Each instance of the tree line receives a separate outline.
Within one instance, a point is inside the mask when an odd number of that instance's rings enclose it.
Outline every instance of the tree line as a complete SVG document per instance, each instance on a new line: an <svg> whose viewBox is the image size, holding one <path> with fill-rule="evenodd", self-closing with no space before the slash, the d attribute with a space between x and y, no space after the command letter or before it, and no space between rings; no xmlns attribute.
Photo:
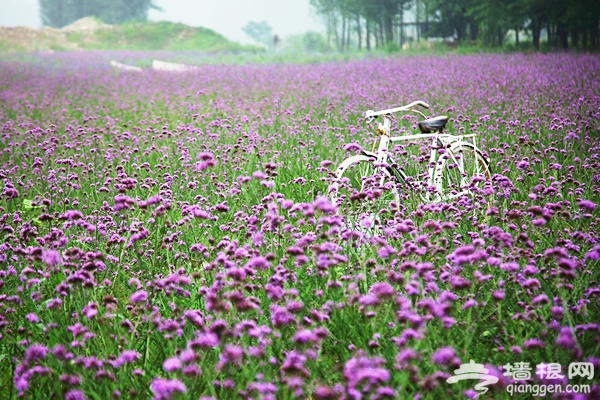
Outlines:
<svg viewBox="0 0 600 400"><path fill-rule="evenodd" d="M410 40L419 40L426 37L451 37L458 42L475 41L491 46L501 46L505 44L508 33L512 33L518 46L524 31L531 40L535 49L539 51L542 32L546 32L549 45L567 50L570 46L587 50L598 50L600 46L600 1L596 0L310 0L312 7L325 23L328 43L341 51L354 47L370 49L371 47L400 46ZM407 28L416 33L415 37L408 38L406 34Z"/></svg>
<svg viewBox="0 0 600 400"><path fill-rule="evenodd" d="M92 16L96 17L106 23L113 24L121 23L132 20L147 20L148 12L151 8L159 9L153 2L153 0L39 0L40 12L43 25L58 28L63 27L83 17Z"/></svg>

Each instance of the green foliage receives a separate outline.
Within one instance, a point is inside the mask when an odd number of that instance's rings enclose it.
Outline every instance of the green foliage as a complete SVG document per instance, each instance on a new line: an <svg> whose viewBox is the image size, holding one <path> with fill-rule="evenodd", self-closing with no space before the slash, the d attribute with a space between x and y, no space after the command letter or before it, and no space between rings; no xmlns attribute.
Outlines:
<svg viewBox="0 0 600 400"><path fill-rule="evenodd" d="M317 52L322 53L328 52L332 50L327 44L326 38L321 34L317 32L306 32L305 34L299 35L292 35L286 39L285 46L283 49L286 53L293 52L304 52L313 53Z"/></svg>
<svg viewBox="0 0 600 400"><path fill-rule="evenodd" d="M259 23L251 21L242 29L247 35L258 43L265 45L268 48L272 48L275 44L275 40L271 26L265 21Z"/></svg>
<svg viewBox="0 0 600 400"><path fill-rule="evenodd" d="M323 52L329 50L325 38L321 34L314 32L306 32L302 37L303 43L305 47L308 51L319 51Z"/></svg>
<svg viewBox="0 0 600 400"><path fill-rule="evenodd" d="M97 40L92 43L81 43L82 47L90 49L117 49L140 50L209 51L239 51L243 50L251 51L255 48L251 46L244 46L229 41L221 35L207 28L195 28L179 23L174 23L166 21L158 22L130 22L120 25L113 26L109 29L99 29L96 33ZM69 39L77 37L73 35Z"/></svg>
<svg viewBox="0 0 600 400"><path fill-rule="evenodd" d="M385 51L388 53L396 53L400 51L401 49L399 45L397 43L393 42L388 42L385 47Z"/></svg>
<svg viewBox="0 0 600 400"><path fill-rule="evenodd" d="M49 26L59 28L67 25L81 18L93 16L106 23L114 24L132 20L146 20L149 9L160 9L153 2L153 0L39 0L41 18L44 26Z"/></svg>
<svg viewBox="0 0 600 400"><path fill-rule="evenodd" d="M0 53L11 52L22 53L26 51L26 48L21 44L17 44L16 46L12 43L6 39L0 39Z"/></svg>
<svg viewBox="0 0 600 400"><path fill-rule="evenodd" d="M346 51L352 46L369 48L373 43L380 48L384 48L392 42L402 45L406 42L402 28L398 32L397 27L406 24L417 24L417 37L452 37L459 42L470 41L481 41L487 46L502 47L510 30L516 32L515 43L519 42L518 32L524 31L531 36L534 49L540 50L542 28L547 29L550 43L556 48L568 49L570 47L592 50L600 48L600 2L593 0L581 0L569 2L558 0L379 0L310 0L315 12L322 17L326 27L328 43L333 43L339 51Z"/></svg>

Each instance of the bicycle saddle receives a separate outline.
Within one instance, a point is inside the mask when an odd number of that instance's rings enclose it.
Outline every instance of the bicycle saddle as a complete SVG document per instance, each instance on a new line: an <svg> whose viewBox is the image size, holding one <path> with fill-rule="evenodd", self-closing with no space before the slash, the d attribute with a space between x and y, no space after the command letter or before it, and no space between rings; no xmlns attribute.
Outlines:
<svg viewBox="0 0 600 400"><path fill-rule="evenodd" d="M442 131L446 124L448 120L448 116L438 116L431 118L427 119L418 123L419 128L422 133L430 133L438 131Z"/></svg>

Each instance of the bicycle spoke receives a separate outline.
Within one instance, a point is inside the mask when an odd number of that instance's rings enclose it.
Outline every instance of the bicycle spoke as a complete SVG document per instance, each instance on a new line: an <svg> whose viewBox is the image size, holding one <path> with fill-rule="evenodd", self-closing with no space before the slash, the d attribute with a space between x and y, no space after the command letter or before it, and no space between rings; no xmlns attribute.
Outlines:
<svg viewBox="0 0 600 400"><path fill-rule="evenodd" d="M468 145L461 145L453 149L448 149L439 167L436 171L435 181L439 193L437 197L438 201L446 202L449 201L457 201L472 211L472 215L477 215L478 217L487 210L490 205L488 199L482 198L483 188L485 182L491 180L491 176L487 163L479 151Z"/></svg>
<svg viewBox="0 0 600 400"><path fill-rule="evenodd" d="M395 180L385 168L374 168L372 160L358 158L353 162L349 162L344 166L339 174L335 191L331 193L332 202L338 206L338 213L346 220L346 229L359 230L371 229L382 224L383 220L382 212L389 211L391 202L398 202L398 194L396 188Z"/></svg>

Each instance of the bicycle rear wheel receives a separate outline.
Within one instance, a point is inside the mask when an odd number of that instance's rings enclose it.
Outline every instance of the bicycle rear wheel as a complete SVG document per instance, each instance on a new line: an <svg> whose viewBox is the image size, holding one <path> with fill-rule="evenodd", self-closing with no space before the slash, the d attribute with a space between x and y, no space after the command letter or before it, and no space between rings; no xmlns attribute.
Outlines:
<svg viewBox="0 0 600 400"><path fill-rule="evenodd" d="M441 202L447 202L454 201L458 202L479 214L488 210L491 205L490 191L486 191L486 186L491 186L491 172L489 164L481 152L470 143L460 142L452 145L440 156L440 160L434 176L434 181L437 191L434 201Z"/></svg>
<svg viewBox="0 0 600 400"><path fill-rule="evenodd" d="M392 176L388 168L375 166L376 158L364 155L356 155L344 160L337 169L335 182L330 186L329 195L331 202L338 207L338 214L345 218L347 228L354 230L362 230L375 228L384 224L388 217L392 217L399 205L398 180Z"/></svg>

